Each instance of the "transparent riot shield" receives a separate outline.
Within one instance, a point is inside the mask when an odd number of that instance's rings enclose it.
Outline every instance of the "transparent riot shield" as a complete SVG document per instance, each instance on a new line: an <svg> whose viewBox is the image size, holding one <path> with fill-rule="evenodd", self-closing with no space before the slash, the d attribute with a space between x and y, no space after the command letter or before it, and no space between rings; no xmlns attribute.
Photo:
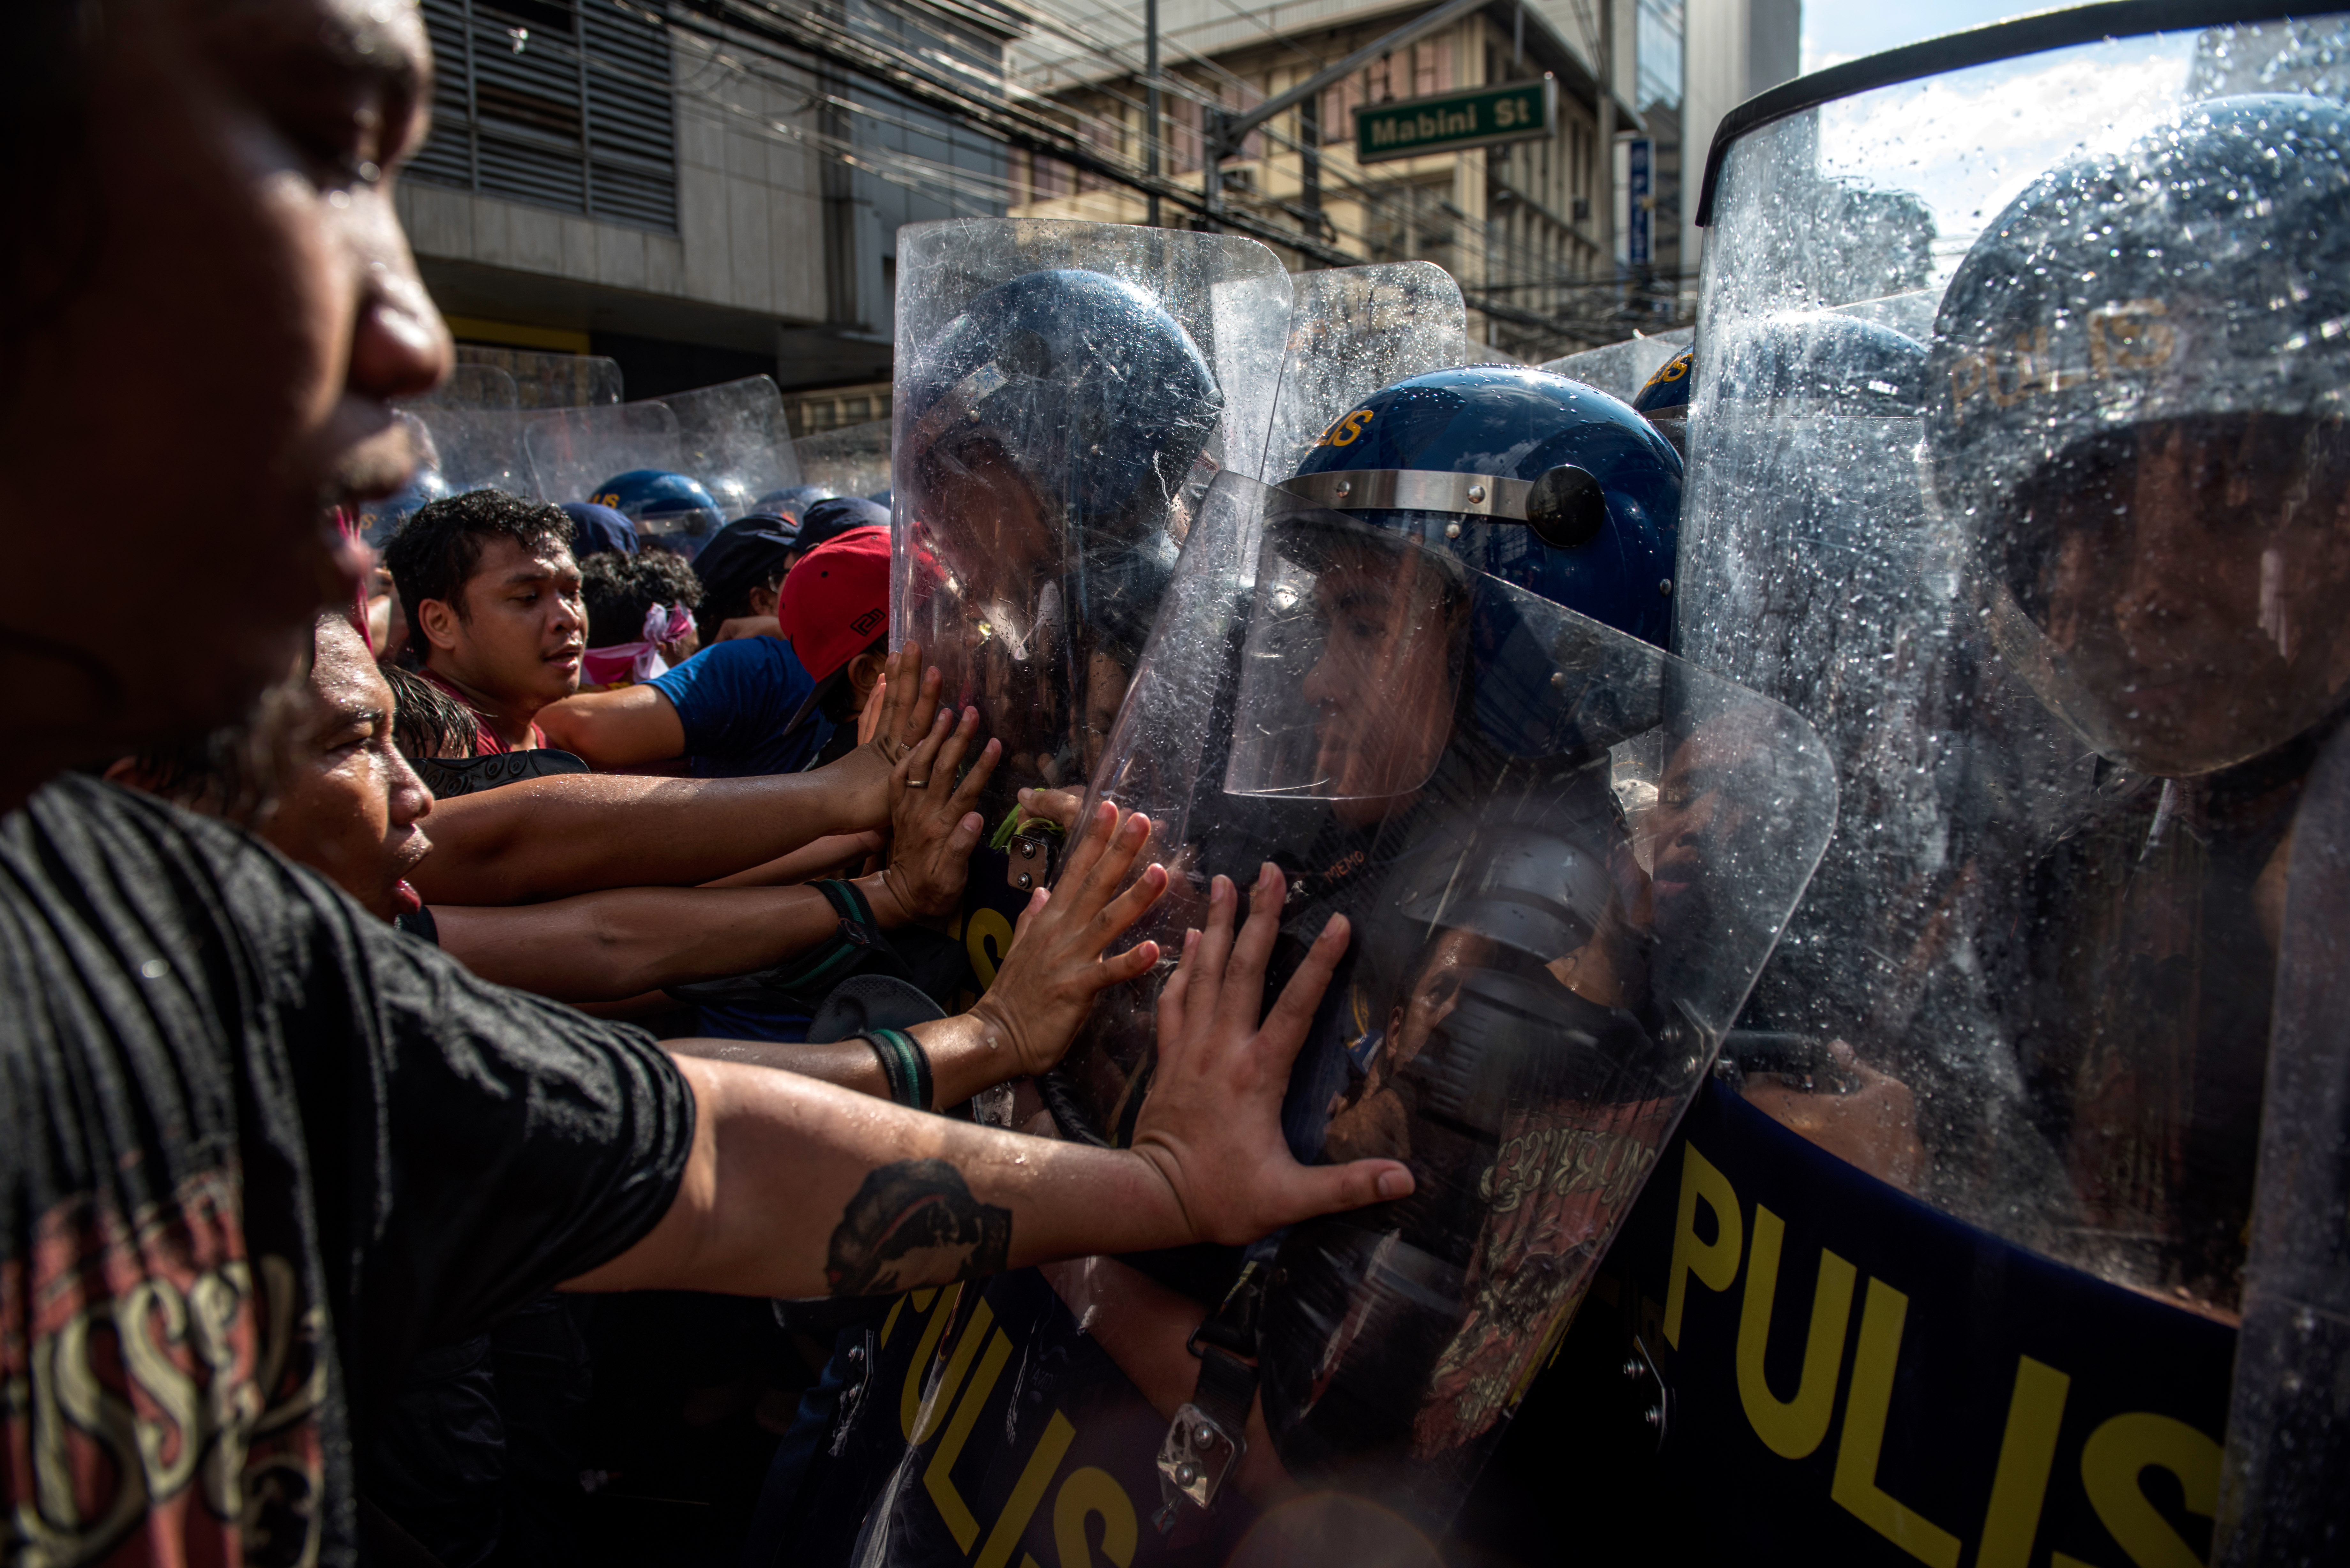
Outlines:
<svg viewBox="0 0 2350 1568"><path fill-rule="evenodd" d="M726 520L743 515L760 495L802 482L799 464L789 438L779 392L773 379L764 375L665 396L657 400L672 410L678 422L680 471L700 481L711 493Z"/></svg>
<svg viewBox="0 0 2350 1568"><path fill-rule="evenodd" d="M2294 817L2314 749L2337 722L2350 664L2338 604L2350 567L2342 321L2350 319L2342 17L2157 32L2168 13L2119 7L2080 25L1987 29L1944 57L1984 62L1926 77L1861 69L1718 149L1704 264L1676 606L1683 656L1803 711L1835 752L1844 806L1836 838L1727 1047L1748 1104L1925 1208L1903 1226L1866 1230L1860 1203L1784 1216L1789 1246L1823 1250L1914 1302L1901 1376L1928 1378L1892 1405L1882 1451L1912 1455L1894 1512L1842 1507L1929 1561L1985 1519L1982 1481L1956 1482L1953 1454L1995 1449L2044 1386L2044 1484L2012 1550L2110 1557L2125 1531L2103 1465L2160 1465L2185 1502L2147 1506L2199 1562L2219 1479L2226 1333L2241 1305L2279 944L2293 948ZM1729 1416L1691 1460L1772 1486L1797 1470L1731 1347L1734 1298L1715 1349L1665 1359L1685 1409L1706 1380ZM1842 1550L1788 1514L1782 1528L1831 1556ZM2078 1298L2060 1321L2044 1309L2057 1289ZM1742 1193L1766 1182L1721 1167Z"/></svg>
<svg viewBox="0 0 2350 1568"><path fill-rule="evenodd" d="M618 363L608 357L567 354L459 344L456 353L460 372L470 367L482 367L508 377L517 389L515 406L528 410L615 405L623 400L623 378Z"/></svg>
<svg viewBox="0 0 2350 1568"><path fill-rule="evenodd" d="M1270 1257L1257 1353L1264 1415L1282 1465L1296 1481L1378 1500L1424 1531L1442 1529L1565 1325L1803 890L1835 815L1832 763L1808 724L1787 709L1400 535L1226 473L1210 488L1096 781L1094 795L1149 815L1173 882L1145 932L1176 954L1219 875L1247 888L1268 860L1289 877L1274 987L1334 915L1350 920L1352 943L1293 1075L1284 1129L1303 1159L1392 1156L1412 1165L1419 1190L1407 1201L1294 1228ZM1064 1137L1125 1142L1149 1092L1155 986L1107 998L1046 1087ZM1140 1352L1128 1374L1163 1404Z"/></svg>
<svg viewBox="0 0 2350 1568"><path fill-rule="evenodd" d="M591 500L598 485L619 474L641 469L680 472L684 449L678 415L662 400L612 405L560 409L526 418L524 444L539 497L556 504Z"/></svg>
<svg viewBox="0 0 2350 1568"><path fill-rule="evenodd" d="M1638 337L1572 354L1544 363L1539 368L1598 389L1624 401L1631 402L1654 372L1691 343L1692 328L1682 328L1648 337Z"/></svg>
<svg viewBox="0 0 2350 1568"><path fill-rule="evenodd" d="M1415 376L1463 364L1469 358L1465 307L1457 281L1433 263L1413 262L1319 270L1295 275L1289 337L1261 479L1275 483L1295 473L1315 444L1339 433L1335 428L1345 414L1368 394Z"/></svg>
<svg viewBox="0 0 2350 1568"><path fill-rule="evenodd" d="M432 409L479 411L512 410L521 407L517 384L512 373L500 366L463 361L453 365L449 375L434 390L402 405L414 410Z"/></svg>
<svg viewBox="0 0 2350 1568"><path fill-rule="evenodd" d="M1023 786L1082 788L1114 718L1205 482L1220 469L1260 472L1288 329L1291 282L1271 250L1247 239L1140 227L1003 220L962 220L910 226L900 234L893 443L893 642L917 641L945 672L949 700L976 705L1004 748L984 809L993 818Z"/></svg>
<svg viewBox="0 0 2350 1568"><path fill-rule="evenodd" d="M801 483L824 486L839 495L876 497L889 491L891 483L889 459L890 422L885 419L795 439L794 445Z"/></svg>

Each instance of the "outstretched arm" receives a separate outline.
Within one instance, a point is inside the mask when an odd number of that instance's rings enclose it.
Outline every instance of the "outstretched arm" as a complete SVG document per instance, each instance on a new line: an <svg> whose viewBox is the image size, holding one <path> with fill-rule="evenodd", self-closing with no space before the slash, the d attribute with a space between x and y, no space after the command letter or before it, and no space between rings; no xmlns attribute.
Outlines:
<svg viewBox="0 0 2350 1568"><path fill-rule="evenodd" d="M615 887L696 885L774 859L822 836L882 828L890 817L890 772L898 758L930 730L940 684L935 670L920 676L920 649L909 647L891 656L889 695L876 739L827 767L808 773L730 780L686 780L573 774L524 781L437 804L427 823L436 849L408 878L430 903L465 906L525 903Z"/></svg>
<svg viewBox="0 0 2350 1568"><path fill-rule="evenodd" d="M1158 1077L1130 1150L1100 1149L1024 1137L921 1114L793 1075L711 1061L681 1061L696 1102L695 1137L681 1188L663 1219L627 1253L568 1283L575 1290L676 1288L786 1296L879 1294L1065 1258L1159 1249L1195 1242L1245 1243L1307 1217L1409 1195L1409 1171L1390 1159L1308 1168L1292 1158L1277 1125L1286 1075L1346 940L1342 920L1317 943L1261 1028L1253 1019L1280 903L1277 871L1237 945L1232 940L1234 892L1219 877L1205 933L1187 943L1170 1032L1163 1009Z"/></svg>
<svg viewBox="0 0 2350 1568"><path fill-rule="evenodd" d="M1149 840L1149 820L1137 814L1119 824L1115 808L1104 805L1076 847L1058 895L1034 894L988 996L972 1012L915 1025L909 1031L930 1061L933 1108L955 1105L1009 1078L1043 1073L1064 1054L1098 992L1146 973L1159 959L1158 944L1147 941L1114 957L1107 950L1155 901L1167 883L1163 867L1148 866L1130 887L1119 889ZM854 1040L827 1044L679 1039L665 1043L671 1054L790 1071L884 1098L889 1087L871 1047Z"/></svg>
<svg viewBox="0 0 2350 1568"><path fill-rule="evenodd" d="M600 769L624 768L680 756L687 747L680 714L665 693L649 683L637 683L611 691L580 692L541 710L536 719L551 745L573 753Z"/></svg>

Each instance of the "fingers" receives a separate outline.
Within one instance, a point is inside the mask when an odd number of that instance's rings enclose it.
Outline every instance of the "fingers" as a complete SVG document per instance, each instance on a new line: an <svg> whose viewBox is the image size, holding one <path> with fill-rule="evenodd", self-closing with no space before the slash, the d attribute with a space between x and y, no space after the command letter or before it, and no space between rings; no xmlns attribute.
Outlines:
<svg viewBox="0 0 2350 1568"><path fill-rule="evenodd" d="M1083 919L1097 916L1112 898L1149 841L1149 819L1138 813L1124 818L1107 846L1096 859L1077 887L1072 918Z"/></svg>
<svg viewBox="0 0 2350 1568"><path fill-rule="evenodd" d="M1408 1197L1416 1186L1410 1170L1399 1161L1367 1158L1336 1166L1294 1167L1280 1196L1286 1213L1274 1222L1275 1228L1322 1214L1350 1210Z"/></svg>
<svg viewBox="0 0 2350 1568"><path fill-rule="evenodd" d="M1104 943L1114 940L1126 930L1160 898L1169 884L1169 875L1164 866L1153 865L1146 867L1134 883L1102 909L1097 919Z"/></svg>
<svg viewBox="0 0 2350 1568"><path fill-rule="evenodd" d="M1001 759L1003 750L1001 741L992 737L981 750L980 754L948 804L948 809L959 813L970 812L976 807L983 789ZM971 723L976 728L976 711L971 714Z"/></svg>
<svg viewBox="0 0 2350 1568"><path fill-rule="evenodd" d="M938 711L928 732L900 756L893 771L896 776L906 781L910 785L916 780L927 782L949 732L951 715L942 709Z"/></svg>
<svg viewBox="0 0 2350 1568"><path fill-rule="evenodd" d="M1264 1018L1260 1033L1266 1052L1265 1071L1284 1076L1307 1035L1313 1017L1347 946L1350 928L1345 916L1333 916Z"/></svg>
<svg viewBox="0 0 2350 1568"><path fill-rule="evenodd" d="M1014 940L1015 946L1028 931L1033 924L1039 919L1050 898L1048 888L1040 887L1034 890L1028 902L1015 921Z"/></svg>
<svg viewBox="0 0 2350 1568"><path fill-rule="evenodd" d="M1174 972L1162 988L1158 1006L1158 1036L1163 1050L1168 1043L1178 1041L1182 1037L1188 989L1196 971L1194 961L1201 936L1198 929L1186 929L1182 951Z"/></svg>
<svg viewBox="0 0 2350 1568"><path fill-rule="evenodd" d="M1102 802L1095 810L1084 831L1071 848L1060 879L1066 885L1077 888L1107 847L1114 832L1118 818L1117 809L1110 802Z"/></svg>
<svg viewBox="0 0 2350 1568"><path fill-rule="evenodd" d="M1150 971L1159 961L1160 950L1158 942L1146 940L1124 953L1104 959L1094 972L1100 990L1138 978Z"/></svg>
<svg viewBox="0 0 2350 1568"><path fill-rule="evenodd" d="M898 689L898 680L902 679L910 699L899 712L898 725L888 733L901 746L910 746L919 742L930 731L940 704L942 677L938 668L932 667L922 671L917 680L910 665L906 675L892 680L892 690ZM919 651L910 649L915 660L919 659Z"/></svg>
<svg viewBox="0 0 2350 1568"><path fill-rule="evenodd" d="M913 775L925 781L928 787L936 792L933 800L949 794L978 726L978 714L975 708L966 708L959 720L943 732L928 770ZM948 711L941 710L941 717L949 717Z"/></svg>
<svg viewBox="0 0 2350 1568"><path fill-rule="evenodd" d="M984 820L978 813L964 814L948 837L946 846L948 856L956 860L966 861L976 849L984 828Z"/></svg>
<svg viewBox="0 0 2350 1568"><path fill-rule="evenodd" d="M1259 875L1251 889L1251 911L1232 948L1225 987L1220 1002L1219 1023L1244 1037L1255 1029L1264 969L1278 931L1279 916L1285 891L1285 881L1278 868L1269 862L1261 866Z"/></svg>
<svg viewBox="0 0 2350 1568"><path fill-rule="evenodd" d="M1082 796L1076 792L1050 789L1024 788L1018 792L1018 801L1023 809L1032 815L1055 822L1066 832L1076 831L1082 808Z"/></svg>
<svg viewBox="0 0 2350 1568"><path fill-rule="evenodd" d="M1237 893L1230 878L1219 874L1211 880L1207 922L1201 931L1197 950L1192 956L1195 969L1186 997L1186 1020L1207 1020L1214 1017L1224 990L1228 961L1230 957ZM1243 1024L1243 1033L1253 1026L1253 1018Z"/></svg>

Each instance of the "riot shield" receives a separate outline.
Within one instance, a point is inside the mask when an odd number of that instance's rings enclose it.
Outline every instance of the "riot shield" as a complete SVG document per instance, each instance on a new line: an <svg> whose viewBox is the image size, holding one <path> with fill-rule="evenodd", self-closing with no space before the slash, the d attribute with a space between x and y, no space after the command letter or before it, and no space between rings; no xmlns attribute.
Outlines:
<svg viewBox="0 0 2350 1568"><path fill-rule="evenodd" d="M1859 1199L1783 1215L1787 1246L1899 1286L1910 1313L1899 1397L1870 1441L1906 1457L1880 1507L1791 1483L1822 1439L1783 1416L1794 1361L1758 1390L1731 1274L1692 1303L1658 1363L1681 1406L1681 1462L1754 1480L1727 1514L1764 1507L1806 1559L1957 1555L1972 1520L2006 1552L2112 1556L2118 1494L2102 1479L2126 1449L2174 1476L2159 1537L2198 1560L2218 1478L2227 1324L2240 1303L2280 922L2301 781L2345 691L2338 597L2350 558L2338 321L2346 318L2343 111L2307 91L2339 91L2339 17L2162 34L2153 8L2074 27L1986 29L1951 57L1983 62L1926 78L1856 68L1717 148L1700 304L1677 600L1680 652L1805 714L1835 751L1845 806L1837 836L1727 1048L1748 1104L1814 1141ZM2028 1518L1959 1459L2012 1442L2028 1413L2035 1432ZM1719 1165L1722 1192L1771 1191L1775 1171ZM1660 1292L1669 1244L1651 1244L1627 1288Z"/></svg>
<svg viewBox="0 0 2350 1568"><path fill-rule="evenodd" d="M455 410L479 411L513 410L521 406L515 377L500 366L459 360L443 381L431 392L402 404L412 410Z"/></svg>
<svg viewBox="0 0 2350 1568"><path fill-rule="evenodd" d="M623 378L618 363L608 357L546 352L461 344L456 350L459 370L479 366L508 378L516 388L516 400L512 405L527 410L616 405L623 400Z"/></svg>
<svg viewBox="0 0 2350 1568"><path fill-rule="evenodd" d="M678 422L680 470L698 480L712 493L725 520L744 515L758 496L801 482L800 468L788 434L779 393L773 379L763 375L666 396L657 400L672 410Z"/></svg>
<svg viewBox="0 0 2350 1568"><path fill-rule="evenodd" d="M1319 270L1295 276L1289 337L1262 478L1272 482L1295 473L1314 444L1338 436L1333 426L1368 393L1419 375L1463 364L1469 358L1465 308L1457 282L1433 263L1413 262Z"/></svg>
<svg viewBox="0 0 2350 1568"><path fill-rule="evenodd" d="M1149 815L1173 882L1149 930L1174 954L1220 874L1247 887L1269 860L1290 878L1276 971L1294 964L1332 915L1349 919L1353 942L1292 1077L1284 1129L1302 1159L1393 1156L1412 1164L1419 1189L1405 1202L1294 1228L1270 1260L1258 1351L1264 1414L1282 1464L1297 1481L1381 1500L1425 1530L1442 1529L1565 1325L1801 893L1835 816L1832 765L1810 726L1786 709L1399 535L1226 473L1211 486L1096 781L1095 796ZM1123 1143L1149 1090L1155 1000L1147 985L1105 1001L1052 1078L1047 1100L1066 1136Z"/></svg>
<svg viewBox="0 0 2350 1568"><path fill-rule="evenodd" d="M598 486L613 476L636 470L680 471L684 449L678 415L662 400L562 409L527 418L524 433L527 458L539 496L556 504L593 499Z"/></svg>
<svg viewBox="0 0 2350 1568"><path fill-rule="evenodd" d="M878 497L889 491L891 482L889 468L890 421L881 420L799 438L793 441L802 483L825 486L839 495Z"/></svg>
<svg viewBox="0 0 2350 1568"><path fill-rule="evenodd" d="M1541 369L1596 388L1629 403L1656 371L1692 342L1693 328L1681 328L1650 337L1638 337L1572 354L1542 364Z"/></svg>
<svg viewBox="0 0 2350 1568"><path fill-rule="evenodd" d="M1290 280L1271 251L1249 239L1128 226L999 220L962 220L910 226L900 234L897 368L893 400L893 643L917 641L944 671L950 701L977 705L1004 750L983 809L993 818L1023 786L1082 787L1122 698L1201 487L1217 470L1261 471L1289 319Z"/></svg>

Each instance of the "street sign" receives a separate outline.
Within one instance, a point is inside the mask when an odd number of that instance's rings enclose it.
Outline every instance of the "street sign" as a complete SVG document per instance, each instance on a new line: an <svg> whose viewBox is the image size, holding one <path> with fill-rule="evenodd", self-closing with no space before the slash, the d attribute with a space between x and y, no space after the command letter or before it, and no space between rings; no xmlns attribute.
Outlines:
<svg viewBox="0 0 2350 1568"><path fill-rule="evenodd" d="M1634 138L1628 143L1627 260L1633 266L1646 266L1653 261L1653 240L1652 234L1654 141L1648 138Z"/></svg>
<svg viewBox="0 0 2350 1568"><path fill-rule="evenodd" d="M1357 161L1363 163L1551 136L1556 125L1556 83L1548 75L1542 78L1449 94L1355 109Z"/></svg>

